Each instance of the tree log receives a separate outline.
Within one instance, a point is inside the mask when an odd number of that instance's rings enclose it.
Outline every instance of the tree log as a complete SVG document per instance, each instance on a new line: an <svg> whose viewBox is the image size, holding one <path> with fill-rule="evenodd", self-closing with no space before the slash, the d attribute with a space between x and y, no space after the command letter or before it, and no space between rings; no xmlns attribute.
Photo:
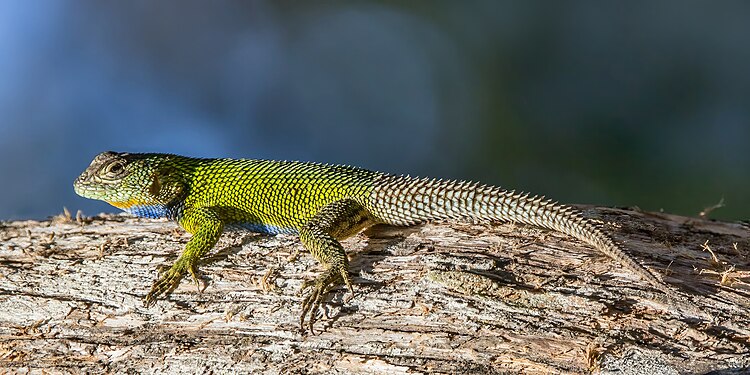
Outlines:
<svg viewBox="0 0 750 375"><path fill-rule="evenodd" d="M190 236L170 222L105 214L76 220L64 215L48 221L0 222L0 368L9 372L94 373L251 373L585 373L596 372L618 374L740 373L750 365L750 229L746 223L732 223L621 209L582 207L588 217L597 219L625 247L626 251L677 290L669 298L597 251L565 235L517 224L441 222L406 228L378 226L342 242L349 253L356 294L350 301L344 288L334 289L312 335L299 329L300 285L323 269L292 235L264 236L241 231L226 233L214 251L198 265L205 283L200 289L187 277L172 294L146 309L141 302L156 278L158 266L171 266ZM299 250L297 260L288 259Z"/></svg>

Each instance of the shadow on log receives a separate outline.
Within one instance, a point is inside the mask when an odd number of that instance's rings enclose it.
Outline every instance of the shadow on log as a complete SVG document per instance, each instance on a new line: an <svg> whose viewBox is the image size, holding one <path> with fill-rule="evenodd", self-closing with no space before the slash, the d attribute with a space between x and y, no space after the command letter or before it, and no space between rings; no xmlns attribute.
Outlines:
<svg viewBox="0 0 750 375"><path fill-rule="evenodd" d="M202 293L187 277L169 297L146 309L141 302L157 275L157 266L171 266L189 237L172 223L109 214L76 221L64 216L46 221L0 222L0 368L13 372L93 373L128 372L170 373L235 372L298 373L584 373L595 372L623 374L739 373L750 364L750 230L747 225L620 209L584 208L588 216L598 219L639 263L644 264L684 296L671 300L590 247L563 235L522 225L438 223L409 228L377 227L343 242L350 255L357 296L344 304L345 289L335 290L313 336L299 332L300 285L322 269L306 252L290 263L290 254L304 250L295 236L268 237L242 232L225 233L213 253L199 265L206 284Z"/></svg>

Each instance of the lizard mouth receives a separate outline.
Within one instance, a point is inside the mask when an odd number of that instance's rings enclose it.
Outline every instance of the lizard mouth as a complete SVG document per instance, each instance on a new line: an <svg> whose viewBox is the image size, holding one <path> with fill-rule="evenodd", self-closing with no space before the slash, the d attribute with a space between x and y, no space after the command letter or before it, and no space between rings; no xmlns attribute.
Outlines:
<svg viewBox="0 0 750 375"><path fill-rule="evenodd" d="M132 207L140 205L141 203L134 199L130 199L126 201L117 202L113 201L105 201L115 207L119 208L120 209L126 210Z"/></svg>
<svg viewBox="0 0 750 375"><path fill-rule="evenodd" d="M87 198L91 198L91 189L87 188L87 187L84 181L79 177L80 178L76 179L73 185L75 193L80 196Z"/></svg>
<svg viewBox="0 0 750 375"><path fill-rule="evenodd" d="M81 178L83 175L74 182L73 187L76 194L82 197L92 199L101 199L102 189L93 184L86 180Z"/></svg>

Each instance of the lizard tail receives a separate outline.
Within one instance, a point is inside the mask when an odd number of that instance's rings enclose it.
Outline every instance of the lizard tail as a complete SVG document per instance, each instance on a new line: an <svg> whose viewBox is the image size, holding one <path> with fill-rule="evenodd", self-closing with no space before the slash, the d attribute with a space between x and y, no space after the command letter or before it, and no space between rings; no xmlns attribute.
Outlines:
<svg viewBox="0 0 750 375"><path fill-rule="evenodd" d="M544 197L510 191L501 188L473 182L431 179L421 179L404 176L387 175L376 180L369 204L374 215L385 223L393 225L412 225L432 220L449 219L472 219L477 220L488 219L501 222L517 222L557 231L569 235L594 247L641 277L659 290L668 291L667 286L646 269L625 253L619 245L596 224L583 216L580 211L572 207L559 204Z"/></svg>

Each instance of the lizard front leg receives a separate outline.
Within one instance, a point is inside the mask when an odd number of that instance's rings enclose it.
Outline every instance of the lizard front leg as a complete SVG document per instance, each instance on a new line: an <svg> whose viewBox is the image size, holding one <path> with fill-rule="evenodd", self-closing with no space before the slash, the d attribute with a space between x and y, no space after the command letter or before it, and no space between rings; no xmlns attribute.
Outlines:
<svg viewBox="0 0 750 375"><path fill-rule="evenodd" d="M353 200L341 200L326 205L301 228L299 232L301 242L320 263L325 267L325 271L312 281L303 283L302 289L312 286L312 292L303 300L300 321L300 328L305 331L305 318L309 313L308 326L309 330L313 333L313 325L324 297L331 288L343 282L353 295L353 289L348 269L348 261L346 253L339 241L356 233L368 226L374 224L372 217L363 206Z"/></svg>
<svg viewBox="0 0 750 375"><path fill-rule="evenodd" d="M179 225L193 235L187 244L182 254L169 270L162 274L159 279L153 285L150 291L144 299L144 306L148 307L154 304L158 297L173 290L177 286L184 275L189 272L197 284L198 282L196 262L216 244L223 230L223 223L218 214L212 208L192 208L186 210L178 221Z"/></svg>

